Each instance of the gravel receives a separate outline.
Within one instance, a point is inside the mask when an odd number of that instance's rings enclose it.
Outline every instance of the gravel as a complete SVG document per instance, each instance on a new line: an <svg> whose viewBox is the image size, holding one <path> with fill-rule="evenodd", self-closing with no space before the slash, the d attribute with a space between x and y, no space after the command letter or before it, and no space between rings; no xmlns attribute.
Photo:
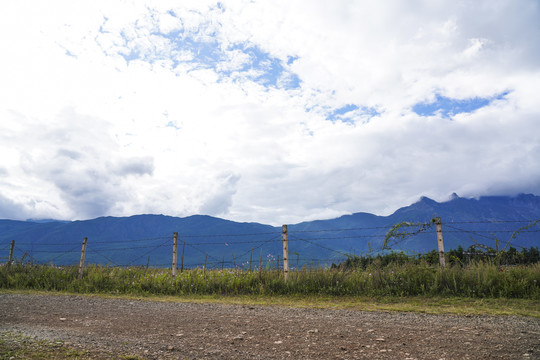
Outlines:
<svg viewBox="0 0 540 360"><path fill-rule="evenodd" d="M412 313L394 313L295 308L271 306L250 306L164 302L142 300L106 299L97 297L0 294L0 332L18 333L39 340L64 341L82 348L121 354L135 354L145 359L408 359L540 359L540 319L525 317L510 317L432 315Z"/></svg>

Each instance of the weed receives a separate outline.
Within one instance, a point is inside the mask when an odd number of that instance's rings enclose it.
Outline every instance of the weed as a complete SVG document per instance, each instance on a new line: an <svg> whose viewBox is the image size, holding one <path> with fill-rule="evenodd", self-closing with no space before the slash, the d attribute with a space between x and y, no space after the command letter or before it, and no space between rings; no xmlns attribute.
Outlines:
<svg viewBox="0 0 540 360"><path fill-rule="evenodd" d="M0 288L6 289L60 291L83 293L121 294L142 296L159 295L183 296L190 295L318 295L341 296L436 296L451 297L540 299L540 263L525 266L501 267L489 262L475 262L469 266L455 265L442 269L425 262L415 263L402 261L386 264L376 261L364 268L343 269L339 267L327 269L306 269L290 272L286 283L280 271L272 269L259 272L239 269L207 270L195 269L180 271L174 279L168 269L120 268L97 266L87 267L81 280L77 280L77 267L60 268L43 265L17 264L10 267L0 267Z"/></svg>

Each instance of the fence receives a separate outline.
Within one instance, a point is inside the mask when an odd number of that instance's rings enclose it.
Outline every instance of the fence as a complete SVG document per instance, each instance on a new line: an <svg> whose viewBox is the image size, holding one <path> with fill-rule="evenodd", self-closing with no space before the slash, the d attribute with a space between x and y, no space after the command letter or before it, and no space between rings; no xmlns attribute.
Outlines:
<svg viewBox="0 0 540 360"><path fill-rule="evenodd" d="M299 226L285 226L266 232L226 234L184 234L180 231L149 238L112 240L93 237L83 238L84 234L74 244L73 239L62 238L48 243L31 242L20 240L0 243L0 253L9 265L13 259L41 264L64 265L79 263L81 268L88 263L119 267L138 266L172 268L173 276L179 270L199 267L207 269L239 268L244 270L281 269L286 273L304 267L327 267L344 261L353 256L373 256L391 251L401 251L411 255L438 249L440 266L445 266L445 249L463 248L463 255L468 257L485 256L514 248L519 250L538 245L537 237L539 220L458 221L454 222L444 222L438 217L429 222L423 223L402 222L390 227L386 226L341 228L330 229L322 228L303 228Z"/></svg>

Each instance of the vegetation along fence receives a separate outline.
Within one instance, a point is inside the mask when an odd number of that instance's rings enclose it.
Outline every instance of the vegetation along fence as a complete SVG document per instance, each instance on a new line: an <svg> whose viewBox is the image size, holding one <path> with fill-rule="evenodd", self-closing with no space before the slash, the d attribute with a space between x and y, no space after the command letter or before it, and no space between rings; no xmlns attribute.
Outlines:
<svg viewBox="0 0 540 360"><path fill-rule="evenodd" d="M39 242L17 239L0 244L0 254L5 260L0 269L0 288L34 288L79 291L134 292L172 294L204 293L219 294L303 293L388 295L446 294L464 296L498 296L540 298L540 253L536 245L540 220L443 222L439 217L427 222L403 222L390 226L323 228L284 225L266 232L225 234L184 234L180 231L150 238L112 240L95 237L82 237L77 242L70 239L51 239Z"/></svg>
<svg viewBox="0 0 540 360"><path fill-rule="evenodd" d="M180 232L148 238L134 239L106 240L82 236L78 239L55 239L45 242L30 242L26 239L19 239L0 244L0 261L9 264L16 260L34 264L65 265L79 264L81 268L86 264L97 264L117 267L142 266L158 268L172 268L173 276L178 271L196 267L210 269L239 268L244 270L267 269L279 269L286 273L303 268L326 268L355 259L358 264L368 264L377 258L397 259L422 259L431 264L437 263L444 268L448 262L465 264L474 259L493 259L504 265L532 263L540 260L537 248L540 220L477 222L442 222L440 218L424 223L402 222L390 227L368 227L321 229L301 229L285 225L270 232L229 234L184 234Z"/></svg>

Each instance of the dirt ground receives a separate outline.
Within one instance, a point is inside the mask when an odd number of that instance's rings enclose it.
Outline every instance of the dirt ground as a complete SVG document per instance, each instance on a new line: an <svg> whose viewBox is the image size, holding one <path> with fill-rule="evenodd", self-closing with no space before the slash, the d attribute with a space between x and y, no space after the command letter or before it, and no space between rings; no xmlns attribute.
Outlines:
<svg viewBox="0 0 540 360"><path fill-rule="evenodd" d="M119 354L135 354L145 359L410 359L540 359L540 320L535 318L517 317L473 317L403 313L391 313L253 306L179 303L99 298L95 297L0 294L0 332L14 332L40 340L62 340L81 348L107 351Z"/></svg>

